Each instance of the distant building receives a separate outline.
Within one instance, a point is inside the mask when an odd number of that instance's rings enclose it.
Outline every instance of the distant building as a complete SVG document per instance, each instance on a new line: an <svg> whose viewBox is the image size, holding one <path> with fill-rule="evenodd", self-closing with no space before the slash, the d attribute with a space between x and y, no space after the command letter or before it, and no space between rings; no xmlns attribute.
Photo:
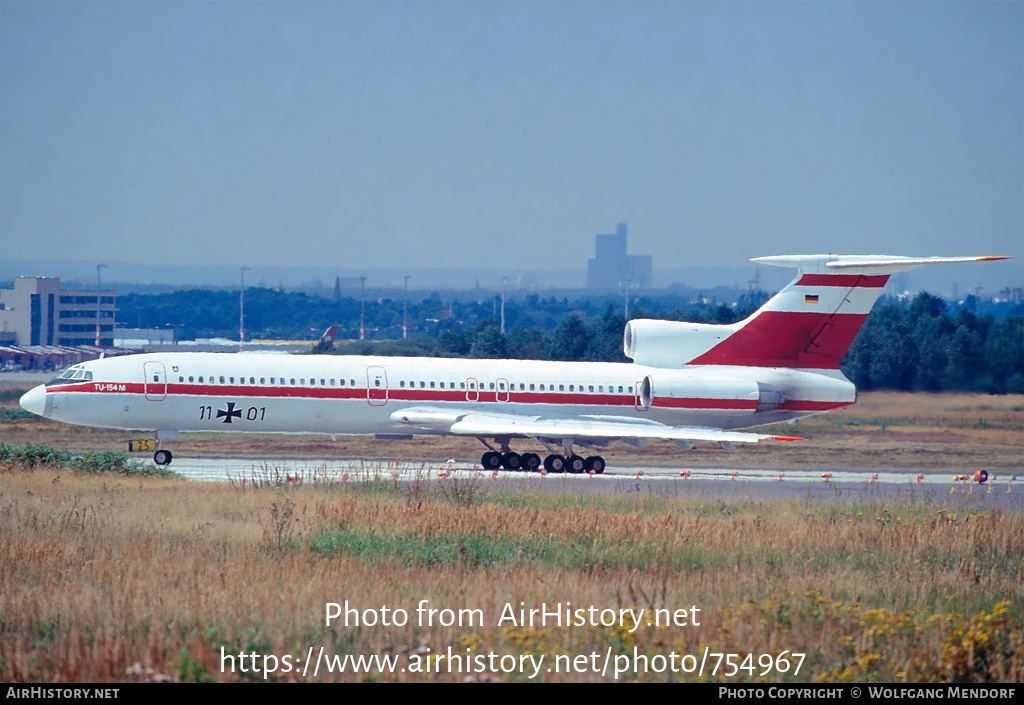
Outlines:
<svg viewBox="0 0 1024 705"><path fill-rule="evenodd" d="M626 282L633 288L650 288L652 280L653 261L651 255L627 255L627 224L619 223L614 234L596 234L595 257L588 260L587 287L593 289L617 289Z"/></svg>
<svg viewBox="0 0 1024 705"><path fill-rule="evenodd" d="M114 346L115 296L113 291L95 292L60 290L60 278L38 277L20 277L15 280L14 289L0 289L0 340L3 344L21 346L90 346L96 343L98 322L100 335L99 346L110 347Z"/></svg>
<svg viewBox="0 0 1024 705"><path fill-rule="evenodd" d="M126 348L140 348L157 345L175 345L175 329L166 329L117 328L114 332L114 341L116 346Z"/></svg>

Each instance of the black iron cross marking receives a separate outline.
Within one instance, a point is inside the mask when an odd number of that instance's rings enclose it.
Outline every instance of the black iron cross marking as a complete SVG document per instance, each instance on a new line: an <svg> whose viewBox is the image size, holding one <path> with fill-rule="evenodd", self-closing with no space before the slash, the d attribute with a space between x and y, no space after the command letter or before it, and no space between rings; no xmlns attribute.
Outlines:
<svg viewBox="0 0 1024 705"><path fill-rule="evenodd" d="M217 414L217 418L224 418L223 423L231 423L233 418L240 418L242 413L241 410L236 410L234 402L227 402L227 410L218 410Z"/></svg>

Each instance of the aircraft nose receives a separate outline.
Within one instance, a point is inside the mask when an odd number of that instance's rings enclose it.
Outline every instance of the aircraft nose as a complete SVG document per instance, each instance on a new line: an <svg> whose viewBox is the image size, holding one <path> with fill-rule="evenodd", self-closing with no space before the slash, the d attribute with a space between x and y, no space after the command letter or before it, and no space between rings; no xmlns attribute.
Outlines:
<svg viewBox="0 0 1024 705"><path fill-rule="evenodd" d="M39 385L29 391L20 398L20 404L23 409L40 416L46 416L46 390L45 385Z"/></svg>

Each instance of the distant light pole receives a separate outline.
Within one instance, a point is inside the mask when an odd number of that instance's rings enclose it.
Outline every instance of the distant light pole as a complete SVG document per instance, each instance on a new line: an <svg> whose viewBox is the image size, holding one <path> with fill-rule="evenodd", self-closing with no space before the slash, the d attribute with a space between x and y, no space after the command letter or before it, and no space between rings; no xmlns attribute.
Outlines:
<svg viewBox="0 0 1024 705"><path fill-rule="evenodd" d="M101 263L96 265L97 271L97 311L96 318L95 341L95 346L100 348L101 342L101 327L100 323L101 319L101 272L101 268L105 268L108 266L102 263Z"/></svg>
<svg viewBox="0 0 1024 705"><path fill-rule="evenodd" d="M365 335L364 313L365 309L365 284L366 276L361 276L361 304L360 327L360 340L365 340Z"/></svg>
<svg viewBox="0 0 1024 705"><path fill-rule="evenodd" d="M501 316L500 331L503 336L505 333L505 283L508 277L503 276L501 282L502 289L501 290Z"/></svg>
<svg viewBox="0 0 1024 705"><path fill-rule="evenodd" d="M403 339L407 339L407 310L408 288L408 282L411 276L407 274L404 278L405 293L404 291L403 318Z"/></svg>
<svg viewBox="0 0 1024 705"><path fill-rule="evenodd" d="M244 350L244 271L248 270L248 267L241 267L240 270L241 285L240 294L240 339L239 350L240 352Z"/></svg>

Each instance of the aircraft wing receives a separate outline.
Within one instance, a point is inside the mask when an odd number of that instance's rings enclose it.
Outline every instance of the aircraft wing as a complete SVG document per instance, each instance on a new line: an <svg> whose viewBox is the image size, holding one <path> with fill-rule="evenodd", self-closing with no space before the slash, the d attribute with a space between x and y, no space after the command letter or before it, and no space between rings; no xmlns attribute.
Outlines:
<svg viewBox="0 0 1024 705"><path fill-rule="evenodd" d="M616 440L639 442L655 440L670 440L684 447L691 441L713 441L725 445L738 442L755 442L766 439L781 440L803 440L794 437L721 430L717 428L688 426L670 426L650 420L599 415L553 416L471 412L429 407L411 407L391 414L392 421L437 432L474 437L521 437L601 442Z"/></svg>

